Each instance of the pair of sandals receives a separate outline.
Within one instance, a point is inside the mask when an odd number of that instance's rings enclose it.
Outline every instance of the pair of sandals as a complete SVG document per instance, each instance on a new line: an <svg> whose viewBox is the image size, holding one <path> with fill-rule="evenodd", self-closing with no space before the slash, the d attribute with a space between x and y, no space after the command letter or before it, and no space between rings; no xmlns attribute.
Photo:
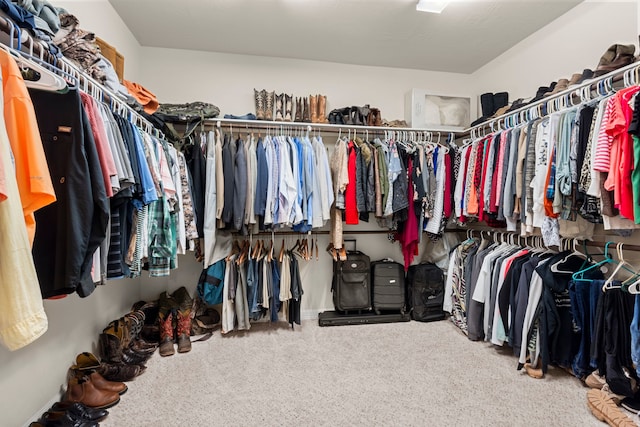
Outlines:
<svg viewBox="0 0 640 427"><path fill-rule="evenodd" d="M346 250L344 247L340 248L335 248L331 242L327 247L326 251L330 254L334 261L346 261L347 259L347 255Z"/></svg>

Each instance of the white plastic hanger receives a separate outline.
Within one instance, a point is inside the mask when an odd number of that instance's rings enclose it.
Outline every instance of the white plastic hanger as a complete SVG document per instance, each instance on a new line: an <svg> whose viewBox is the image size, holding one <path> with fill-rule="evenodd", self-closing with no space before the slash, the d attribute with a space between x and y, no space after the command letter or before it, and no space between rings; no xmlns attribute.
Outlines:
<svg viewBox="0 0 640 427"><path fill-rule="evenodd" d="M619 261L617 266L609 277L605 282L602 288L603 292L607 290L621 287L618 285L613 285L614 278L619 271L623 268L632 273L635 273L631 265L624 260L623 250L622 252L623 243L619 243L616 245L616 249Z"/></svg>

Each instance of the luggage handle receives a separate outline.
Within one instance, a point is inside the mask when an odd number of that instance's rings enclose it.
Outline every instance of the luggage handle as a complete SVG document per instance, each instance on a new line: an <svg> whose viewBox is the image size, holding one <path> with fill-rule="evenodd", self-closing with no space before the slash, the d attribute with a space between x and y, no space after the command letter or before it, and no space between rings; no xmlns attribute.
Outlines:
<svg viewBox="0 0 640 427"><path fill-rule="evenodd" d="M343 244L346 244L348 242L353 244L353 250L354 252L357 251L357 240L355 239L343 239Z"/></svg>

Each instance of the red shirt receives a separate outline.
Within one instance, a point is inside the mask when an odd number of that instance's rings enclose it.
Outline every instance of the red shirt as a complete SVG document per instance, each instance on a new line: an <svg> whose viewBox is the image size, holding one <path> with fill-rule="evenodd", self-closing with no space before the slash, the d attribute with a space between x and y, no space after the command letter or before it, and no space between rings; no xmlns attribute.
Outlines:
<svg viewBox="0 0 640 427"><path fill-rule="evenodd" d="M451 197L452 193L451 164L451 154L449 151L445 156L445 181L444 204L444 214L446 218L450 218L452 211L452 202Z"/></svg>
<svg viewBox="0 0 640 427"><path fill-rule="evenodd" d="M634 221L633 192L631 178L631 174L633 170L634 158L633 141L627 130L633 114L629 102L633 95L640 90L640 87L635 86L620 90L615 96L615 101L613 106L609 123L607 123L606 128L607 133L615 140L613 145L618 147L619 161L613 167L617 168L617 173L614 174L615 184L614 188L616 207L618 207L622 216Z"/></svg>
<svg viewBox="0 0 640 427"><path fill-rule="evenodd" d="M345 190L345 220L346 224L354 225L359 223L356 192L356 153L353 141L348 142L348 183Z"/></svg>

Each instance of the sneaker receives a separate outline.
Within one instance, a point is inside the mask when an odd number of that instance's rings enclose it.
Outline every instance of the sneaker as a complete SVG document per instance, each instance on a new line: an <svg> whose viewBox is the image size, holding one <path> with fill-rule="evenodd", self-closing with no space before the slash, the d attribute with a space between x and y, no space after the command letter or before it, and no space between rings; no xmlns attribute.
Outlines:
<svg viewBox="0 0 640 427"><path fill-rule="evenodd" d="M608 395L601 390L596 389L592 389L587 392L587 404L594 416L599 420L607 423L611 426L620 427L635 427L635 423L622 411Z"/></svg>

